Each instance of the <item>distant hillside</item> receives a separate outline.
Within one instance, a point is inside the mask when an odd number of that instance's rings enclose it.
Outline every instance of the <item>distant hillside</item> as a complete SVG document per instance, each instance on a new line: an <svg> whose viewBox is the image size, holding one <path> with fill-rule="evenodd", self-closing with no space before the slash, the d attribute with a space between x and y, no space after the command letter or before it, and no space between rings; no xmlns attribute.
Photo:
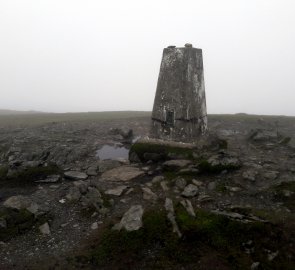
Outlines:
<svg viewBox="0 0 295 270"><path fill-rule="evenodd" d="M0 109L0 115L22 115L26 114L24 115L31 114L39 114L44 112L34 111L22 111L12 110L4 109Z"/></svg>

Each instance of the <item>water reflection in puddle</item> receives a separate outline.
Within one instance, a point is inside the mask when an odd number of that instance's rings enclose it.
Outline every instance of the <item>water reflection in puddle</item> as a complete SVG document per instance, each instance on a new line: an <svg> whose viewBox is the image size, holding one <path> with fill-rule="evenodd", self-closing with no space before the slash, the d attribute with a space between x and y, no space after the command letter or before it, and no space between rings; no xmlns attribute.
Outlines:
<svg viewBox="0 0 295 270"><path fill-rule="evenodd" d="M128 159L129 149L123 146L117 146L105 145L100 149L98 150L96 155L98 156L100 160L110 159L123 158Z"/></svg>

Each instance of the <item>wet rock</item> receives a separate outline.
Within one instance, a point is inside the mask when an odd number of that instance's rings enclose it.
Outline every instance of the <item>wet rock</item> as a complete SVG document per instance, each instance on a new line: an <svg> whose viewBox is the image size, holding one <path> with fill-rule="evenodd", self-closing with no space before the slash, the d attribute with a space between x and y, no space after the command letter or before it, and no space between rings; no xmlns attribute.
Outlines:
<svg viewBox="0 0 295 270"><path fill-rule="evenodd" d="M44 235L50 235L51 233L50 228L48 223L47 222L42 225L40 226L39 227L40 232Z"/></svg>
<svg viewBox="0 0 295 270"><path fill-rule="evenodd" d="M121 196L125 189L126 190L128 187L129 186L121 185L113 189L108 189L110 190L105 191L105 194L109 195L120 196Z"/></svg>
<svg viewBox="0 0 295 270"><path fill-rule="evenodd" d="M115 168L111 170L107 171L101 175L101 178L106 181L129 181L136 178L144 175L145 173L141 170L138 168L130 166L120 166L122 167Z"/></svg>
<svg viewBox="0 0 295 270"><path fill-rule="evenodd" d="M190 185L186 186L184 190L181 194L182 196L187 197L193 197L197 195L198 193L198 187L192 184L188 184Z"/></svg>
<svg viewBox="0 0 295 270"><path fill-rule="evenodd" d="M155 200L153 201L157 200L158 197L151 189L147 187L143 187L142 189L143 193L143 199L148 200Z"/></svg>
<svg viewBox="0 0 295 270"><path fill-rule="evenodd" d="M139 230L142 226L142 218L144 211L143 207L140 205L133 205L123 216L120 222L113 227L113 229L117 230L121 230L123 228L128 231L134 231Z"/></svg>
<svg viewBox="0 0 295 270"><path fill-rule="evenodd" d="M170 161L165 161L162 165L165 170L170 170L174 171L179 170L186 167L191 164L192 164L192 161L188 160L168 160Z"/></svg>
<svg viewBox="0 0 295 270"><path fill-rule="evenodd" d="M71 180L86 180L88 177L88 175L82 172L76 171L68 171L64 173L64 177Z"/></svg>
<svg viewBox="0 0 295 270"><path fill-rule="evenodd" d="M69 192L66 196L66 199L71 202L76 202L80 200L81 196L81 194L79 188L77 186L73 186L75 187L71 187L69 190Z"/></svg>

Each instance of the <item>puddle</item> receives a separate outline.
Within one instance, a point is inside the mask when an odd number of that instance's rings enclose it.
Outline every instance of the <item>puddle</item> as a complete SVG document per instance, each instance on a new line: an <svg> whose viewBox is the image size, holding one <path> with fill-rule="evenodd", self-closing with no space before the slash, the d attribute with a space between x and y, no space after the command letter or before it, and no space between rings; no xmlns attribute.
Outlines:
<svg viewBox="0 0 295 270"><path fill-rule="evenodd" d="M117 146L105 145L100 149L98 150L96 156L99 157L100 160L111 159L121 158L128 159L129 151L130 150L123 146Z"/></svg>

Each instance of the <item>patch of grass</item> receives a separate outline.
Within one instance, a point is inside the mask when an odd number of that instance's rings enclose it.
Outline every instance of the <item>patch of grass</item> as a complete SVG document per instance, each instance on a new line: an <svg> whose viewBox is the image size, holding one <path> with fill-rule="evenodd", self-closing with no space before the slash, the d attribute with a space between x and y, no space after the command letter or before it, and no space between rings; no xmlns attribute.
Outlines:
<svg viewBox="0 0 295 270"><path fill-rule="evenodd" d="M145 212L143 218L143 228L137 231L129 232L124 230L118 231L111 230L112 225L106 227L100 231L97 239L91 241L91 248L85 249L69 259L67 263L78 268L97 269L197 269L214 269L216 265L223 266L219 269L249 269L253 261L259 261L262 269L293 269L295 252L289 244L293 243L289 235L284 235L277 226L258 222L246 223L231 220L226 217L214 214L200 209L196 211L196 217L190 217L180 204L175 206L176 214L176 220L183 235L182 239L172 232L172 228L166 216L168 212L158 209L153 209ZM279 250L279 254L273 262L268 261L266 249L273 251ZM252 239L253 253L248 255L245 251L245 244Z"/></svg>

